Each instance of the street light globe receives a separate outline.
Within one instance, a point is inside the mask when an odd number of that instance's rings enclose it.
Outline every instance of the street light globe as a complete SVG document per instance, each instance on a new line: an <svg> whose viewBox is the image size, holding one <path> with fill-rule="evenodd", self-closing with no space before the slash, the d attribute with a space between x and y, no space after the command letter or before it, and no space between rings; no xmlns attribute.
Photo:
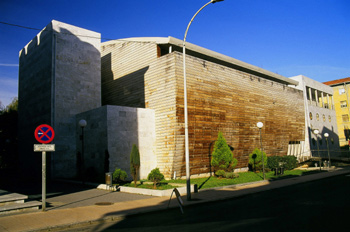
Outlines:
<svg viewBox="0 0 350 232"><path fill-rule="evenodd" d="M314 134L318 135L319 134L319 130L318 129L314 129L313 132Z"/></svg>
<svg viewBox="0 0 350 232"><path fill-rule="evenodd" d="M87 125L87 124L86 120L82 119L79 121L79 126L83 128Z"/></svg>
<svg viewBox="0 0 350 232"><path fill-rule="evenodd" d="M329 134L328 133L324 133L324 137L328 138L329 136Z"/></svg>
<svg viewBox="0 0 350 232"><path fill-rule="evenodd" d="M257 127L261 129L263 127L263 123L262 122L258 122L257 125Z"/></svg>

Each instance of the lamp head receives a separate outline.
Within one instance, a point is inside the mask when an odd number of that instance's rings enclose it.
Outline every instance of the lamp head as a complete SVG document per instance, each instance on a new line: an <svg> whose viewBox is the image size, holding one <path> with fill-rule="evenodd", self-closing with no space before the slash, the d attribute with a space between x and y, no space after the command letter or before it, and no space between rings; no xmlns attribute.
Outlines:
<svg viewBox="0 0 350 232"><path fill-rule="evenodd" d="M313 132L316 136L317 135L319 134L319 130L318 129L314 129Z"/></svg>
<svg viewBox="0 0 350 232"><path fill-rule="evenodd" d="M263 127L263 123L262 122L258 122L257 125L257 127L261 129Z"/></svg>
<svg viewBox="0 0 350 232"><path fill-rule="evenodd" d="M328 133L324 133L324 137L328 138L329 136L329 134Z"/></svg>
<svg viewBox="0 0 350 232"><path fill-rule="evenodd" d="M83 128L87 125L87 124L86 120L82 119L79 121L79 126Z"/></svg>

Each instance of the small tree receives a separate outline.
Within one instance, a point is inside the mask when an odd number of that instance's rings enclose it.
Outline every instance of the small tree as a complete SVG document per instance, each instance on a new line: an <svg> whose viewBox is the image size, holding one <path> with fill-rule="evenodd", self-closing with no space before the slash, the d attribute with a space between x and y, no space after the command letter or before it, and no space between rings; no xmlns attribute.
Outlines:
<svg viewBox="0 0 350 232"><path fill-rule="evenodd" d="M267 164L267 157L265 152L261 152L261 150L257 148L255 148L253 152L250 154L249 155L249 164L252 168L254 171L263 169L262 168L262 154L264 158L264 165L266 168Z"/></svg>
<svg viewBox="0 0 350 232"><path fill-rule="evenodd" d="M140 164L140 156L139 151L136 145L134 143L132 149L130 156L130 171L134 181L135 186L136 188L136 184L138 176Z"/></svg>
<svg viewBox="0 0 350 232"><path fill-rule="evenodd" d="M125 181L125 180L127 177L127 173L124 171L118 168L117 167L113 173L113 181L117 182L118 183L124 181Z"/></svg>
<svg viewBox="0 0 350 232"><path fill-rule="evenodd" d="M215 171L222 170L226 172L228 171L232 171L237 164L237 159L234 158L232 153L221 131L220 133L219 131L217 141L215 142L214 149L212 154L211 165L213 166L214 170Z"/></svg>
<svg viewBox="0 0 350 232"><path fill-rule="evenodd" d="M159 168L156 168L152 170L149 174L147 179L153 182L154 184L154 189L156 189L156 185L162 180L164 179L164 175L160 172Z"/></svg>

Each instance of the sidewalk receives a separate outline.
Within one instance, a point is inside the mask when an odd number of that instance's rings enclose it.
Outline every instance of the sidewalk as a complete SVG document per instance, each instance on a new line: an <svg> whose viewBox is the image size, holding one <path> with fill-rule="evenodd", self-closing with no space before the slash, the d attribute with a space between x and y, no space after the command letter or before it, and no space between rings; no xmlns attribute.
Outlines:
<svg viewBox="0 0 350 232"><path fill-rule="evenodd" d="M169 202L169 197L153 197L149 198L136 200L117 202L113 204L105 204L93 205L71 208L49 210L45 212L38 212L0 217L0 231L43 231L52 230L57 231L64 228L93 224L122 220L125 216L134 214L150 212L160 210L166 210ZM184 209L186 212L186 206L196 204L233 198L255 193L307 182L339 175L350 174L350 168L339 168L332 171L275 181L261 181L243 185L227 186L225 187L198 191L199 193L192 194L192 201L187 201L185 196L181 196L184 203ZM179 207L175 197L173 196L170 207Z"/></svg>

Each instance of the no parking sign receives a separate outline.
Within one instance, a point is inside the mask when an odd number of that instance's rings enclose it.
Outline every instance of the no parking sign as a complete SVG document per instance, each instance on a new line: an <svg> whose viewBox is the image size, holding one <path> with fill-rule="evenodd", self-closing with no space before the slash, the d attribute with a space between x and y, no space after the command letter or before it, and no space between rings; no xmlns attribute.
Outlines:
<svg viewBox="0 0 350 232"><path fill-rule="evenodd" d="M46 124L41 124L43 125L38 126L35 131L34 134L36 139L40 144L34 144L34 151L37 152L42 152L42 210L45 211L46 209L46 151L55 151L55 145L53 144L47 144L49 143L53 140L55 135L54 131L52 127Z"/></svg>
<svg viewBox="0 0 350 232"><path fill-rule="evenodd" d="M37 141L44 144L50 143L54 138L55 134L53 128L50 126L46 124L39 125L36 129L34 134Z"/></svg>

